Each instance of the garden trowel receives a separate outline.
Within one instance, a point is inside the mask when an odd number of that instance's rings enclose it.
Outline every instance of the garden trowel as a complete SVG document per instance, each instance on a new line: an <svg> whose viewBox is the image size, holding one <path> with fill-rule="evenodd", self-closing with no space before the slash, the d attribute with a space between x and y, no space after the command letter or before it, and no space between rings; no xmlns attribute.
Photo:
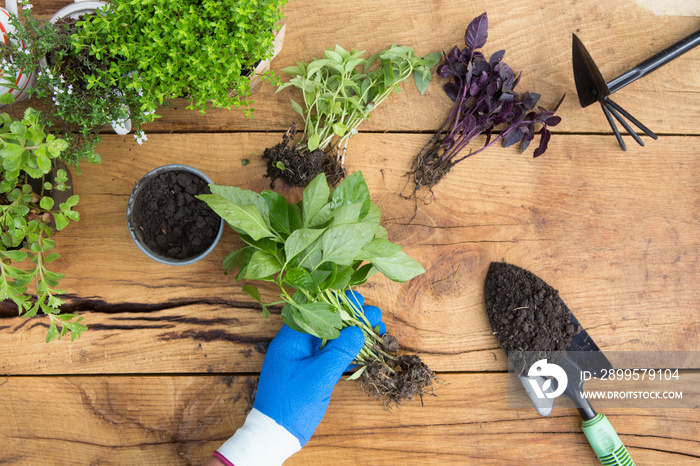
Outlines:
<svg viewBox="0 0 700 466"><path fill-rule="evenodd" d="M521 383L540 416L548 416L552 411L555 398L560 395L570 398L583 418L582 429L602 465L614 465L633 466L634 463L612 425L604 415L595 411L590 403L582 394L583 376L584 372L601 375L602 372L612 370L612 365L566 305L559 298L561 306L570 316L570 322L574 329L575 335L563 354L563 359L555 358L556 363L548 363L546 359L541 359L524 368L522 362L529 359L523 352L509 351L508 356L510 362L519 361L513 365ZM491 288L488 281L496 279L490 272L486 279L486 288ZM551 355L562 355L562 351ZM534 354L527 351L527 355Z"/></svg>

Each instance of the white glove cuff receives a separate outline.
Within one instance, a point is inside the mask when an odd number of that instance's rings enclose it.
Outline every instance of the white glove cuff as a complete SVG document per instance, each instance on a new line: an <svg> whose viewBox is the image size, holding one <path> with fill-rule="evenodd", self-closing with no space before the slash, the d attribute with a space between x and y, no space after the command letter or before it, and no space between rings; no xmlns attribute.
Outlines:
<svg viewBox="0 0 700 466"><path fill-rule="evenodd" d="M301 449L299 440L271 418L256 409L252 409L248 415L243 426L238 429L233 436L222 445L217 451L235 466L280 466L288 458Z"/></svg>

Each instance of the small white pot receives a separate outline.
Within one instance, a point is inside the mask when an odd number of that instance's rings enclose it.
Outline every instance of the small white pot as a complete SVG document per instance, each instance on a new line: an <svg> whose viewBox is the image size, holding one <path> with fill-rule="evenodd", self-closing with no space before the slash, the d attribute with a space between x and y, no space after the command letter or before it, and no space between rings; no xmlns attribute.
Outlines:
<svg viewBox="0 0 700 466"><path fill-rule="evenodd" d="M0 85L0 95L8 93L14 96L16 102L26 99L28 96L28 90L36 86L36 77L35 73L27 73L22 70L18 73L10 77L18 89L11 88ZM6 8L0 8L0 38L5 44L9 43L8 33L14 32L14 28L10 23L10 14L17 16L17 4L15 0L6 0ZM5 70L0 69L0 77L5 77ZM30 44L22 43L22 48L27 49ZM9 104L0 104L0 108L4 107Z"/></svg>
<svg viewBox="0 0 700 466"><path fill-rule="evenodd" d="M75 3L68 5L61 9L50 18L49 22L54 23L61 19L66 17L75 18L88 14L106 7L108 3L101 1L79 0L75 0ZM117 135L126 135L131 131L132 127L130 118L124 120L111 122L111 126ZM40 61L41 68L45 69L49 66L44 57Z"/></svg>

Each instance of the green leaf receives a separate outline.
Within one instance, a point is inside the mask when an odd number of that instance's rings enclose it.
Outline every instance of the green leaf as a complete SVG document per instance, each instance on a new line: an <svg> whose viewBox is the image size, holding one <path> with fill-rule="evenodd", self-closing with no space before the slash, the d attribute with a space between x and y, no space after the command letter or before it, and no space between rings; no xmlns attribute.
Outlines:
<svg viewBox="0 0 700 466"><path fill-rule="evenodd" d="M325 174L321 173L315 177L303 191L303 222L304 226L308 226L310 221L319 210L328 203L330 191Z"/></svg>
<svg viewBox="0 0 700 466"><path fill-rule="evenodd" d="M8 105L13 103L15 102L15 98L14 97L11 93L5 93L1 95L0 96L0 104Z"/></svg>
<svg viewBox="0 0 700 466"><path fill-rule="evenodd" d="M51 321L49 329L47 333L46 339L46 343L48 343L54 340L58 335L58 331L55 320L51 319ZM36 311L34 311L34 316L36 313Z"/></svg>
<svg viewBox="0 0 700 466"><path fill-rule="evenodd" d="M334 206L338 206L358 202L362 203L362 208L359 216L364 217L369 210L371 201L368 187L362 175L361 171L358 171L345 178L336 188L331 197L331 201Z"/></svg>
<svg viewBox="0 0 700 466"><path fill-rule="evenodd" d="M340 265L350 265L355 259L355 257L363 246L371 241L374 235L374 231L370 230L363 224L357 224L353 225L339 225L330 227L322 236L322 262L333 262Z"/></svg>
<svg viewBox="0 0 700 466"><path fill-rule="evenodd" d="M337 63L342 63L343 59L341 55L331 50L327 50L325 51L324 52L324 58L329 59L327 60L332 60Z"/></svg>
<svg viewBox="0 0 700 466"><path fill-rule="evenodd" d="M301 267L295 267L286 272L284 277L284 281L293 287L310 291L314 290L317 288L311 275L305 268Z"/></svg>
<svg viewBox="0 0 700 466"><path fill-rule="evenodd" d="M303 117L305 117L304 111L300 105L292 99L291 98L291 103L293 110Z"/></svg>
<svg viewBox="0 0 700 466"><path fill-rule="evenodd" d="M425 272L423 268L418 262L411 258L403 252L401 251L390 257L378 257L371 260L372 265L375 267L388 278L397 282L405 282Z"/></svg>
<svg viewBox="0 0 700 466"><path fill-rule="evenodd" d="M254 252L251 258L246 271L245 276L246 279L261 279L266 278L278 272L283 268L276 257L263 251L258 250Z"/></svg>
<svg viewBox="0 0 700 466"><path fill-rule="evenodd" d="M358 223L360 214L363 204L358 202L354 202L356 203L347 204L339 206L332 214L332 225L351 224Z"/></svg>
<svg viewBox="0 0 700 466"><path fill-rule="evenodd" d="M250 190L246 190L233 186L226 186L209 184L209 187L212 193L230 201L240 206L248 205L252 205L257 208L268 225L269 211L269 205L262 195Z"/></svg>
<svg viewBox="0 0 700 466"><path fill-rule="evenodd" d="M77 195L71 195L65 202L61 203L59 207L61 211L65 213L68 210L74 207L78 204L79 200L79 196Z"/></svg>
<svg viewBox="0 0 700 466"><path fill-rule="evenodd" d="M263 191L261 195L268 205L270 222L271 227L278 233L287 236L291 233L288 205L285 198L279 194L273 191Z"/></svg>
<svg viewBox="0 0 700 466"><path fill-rule="evenodd" d="M322 339L336 339L339 335L339 331L342 327L342 320L339 312L329 304L324 302L320 303L310 303L304 304L292 303L292 306L300 312L301 319L295 319L296 322L305 332Z"/></svg>
<svg viewBox="0 0 700 466"><path fill-rule="evenodd" d="M41 208L46 210L50 210L53 208L54 204L54 200L50 197L47 196L40 199L40 206Z"/></svg>
<svg viewBox="0 0 700 466"><path fill-rule="evenodd" d="M343 124L339 122L334 124L333 125L333 131L337 136L342 137L346 134L347 130L347 127Z"/></svg>
<svg viewBox="0 0 700 466"><path fill-rule="evenodd" d="M20 251L16 250L11 250L7 251L0 251L0 256L5 257L15 262L20 262L26 259L27 257L27 253L25 252Z"/></svg>
<svg viewBox="0 0 700 466"><path fill-rule="evenodd" d="M367 279L377 272L377 269L371 264L366 264L357 269L353 274L347 286L358 286L366 282Z"/></svg>
<svg viewBox="0 0 700 466"><path fill-rule="evenodd" d="M264 219L258 207L251 205L239 205L217 194L204 194L195 196L206 203L235 230L240 233L246 234L255 240L271 237L277 237Z"/></svg>
<svg viewBox="0 0 700 466"><path fill-rule="evenodd" d="M0 151L0 157L2 157L2 165L6 172L14 172L18 171L22 162L22 156L25 152L25 148L17 144L5 143L4 147Z"/></svg>
<svg viewBox="0 0 700 466"><path fill-rule="evenodd" d="M413 75L415 84L420 94L423 95L427 89L431 79L430 71L426 69L427 73L427 78L426 73L422 73L420 69L414 71Z"/></svg>
<svg viewBox="0 0 700 466"><path fill-rule="evenodd" d="M287 239L284 246L286 261L289 262L293 260L296 256L306 249L324 233L325 229L312 229L304 228L294 231Z"/></svg>
<svg viewBox="0 0 700 466"><path fill-rule="evenodd" d="M223 261L223 267L226 274L230 273L237 268L241 266L244 257L247 253L248 261L252 255L254 248L249 246L247 246L229 254Z"/></svg>
<svg viewBox="0 0 700 466"><path fill-rule="evenodd" d="M442 57L442 53L440 52L432 52L427 55L423 58L425 65L429 70L438 64Z"/></svg>
<svg viewBox="0 0 700 466"><path fill-rule="evenodd" d="M59 231L66 227L69 223L68 219L64 214L60 213L55 213L51 214L53 215L56 225L56 230Z"/></svg>
<svg viewBox="0 0 700 466"><path fill-rule="evenodd" d="M346 378L347 381L351 381L354 380L359 379L362 374L367 370L367 366L366 365L361 367L353 373L353 374Z"/></svg>
<svg viewBox="0 0 700 466"><path fill-rule="evenodd" d="M378 258L386 258L394 256L402 250L402 246L399 245L382 238L375 238L361 249L358 259L369 261Z"/></svg>
<svg viewBox="0 0 700 466"><path fill-rule="evenodd" d="M258 288L254 286L249 284L245 284L241 289L248 294L259 303L261 304L264 318L268 317L270 313L265 303L262 300Z"/></svg>
<svg viewBox="0 0 700 466"><path fill-rule="evenodd" d="M307 143L309 151L312 152L316 150L319 146L320 142L320 138L318 134L319 133L314 133L309 136Z"/></svg>
<svg viewBox="0 0 700 466"><path fill-rule="evenodd" d="M337 271L334 278L327 284L326 288L334 290L344 290L347 288L354 273L354 269L350 266L341 268Z"/></svg>

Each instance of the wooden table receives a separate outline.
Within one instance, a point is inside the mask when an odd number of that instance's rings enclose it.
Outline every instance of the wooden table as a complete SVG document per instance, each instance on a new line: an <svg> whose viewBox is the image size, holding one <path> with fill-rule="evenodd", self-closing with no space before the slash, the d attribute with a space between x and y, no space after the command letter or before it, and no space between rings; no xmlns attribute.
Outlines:
<svg viewBox="0 0 700 466"><path fill-rule="evenodd" d="M599 107L579 107L571 67L571 32L580 36L608 80L699 27L698 17L658 14L636 2L494 0L486 4L453 0L428 2L367 0L360 2L291 0L286 7L287 31L282 52L273 63L274 70L316 57L333 44L375 52L397 41L423 54L461 44L466 25L487 7L490 25L486 53L507 49L505 60L515 71L524 70L520 88L542 94L542 103L549 108L567 92L548 154L536 159L513 148L495 147L458 165L430 195L416 202L399 197L411 160L450 111L438 77L421 97L411 82L379 108L351 142L346 164L350 172L362 169L391 238L425 266L427 273L402 286L377 276L361 288L368 301L382 306L388 329L438 373L443 383L433 396L388 412L365 396L355 382L339 382L325 418L307 446L286 464L597 464L580 428L580 418L571 404L558 404L551 416L542 418L532 409L508 409L506 359L491 331L484 310L483 283L489 262L505 260L533 271L555 287L604 351L700 351L698 236L700 232L700 49L696 49L616 94L616 101L661 136L641 149L627 135L628 151L619 148ZM255 96L255 119L245 119L240 111L213 110L202 116L178 100L147 128L148 142L139 147L131 136L105 135L99 152L105 162L97 166L82 165L83 173L73 179L82 220L59 234L57 270L66 274L62 284L72 301L66 308L81 313L91 329L78 340L45 344L46 318L26 320L5 312L0 315L0 464L200 464L242 424L264 356L264 348L283 323L278 313L264 320L259 308L221 268L222 259L242 242L227 228L217 249L204 260L186 267L169 267L150 260L132 243L125 224L125 204L135 182L149 170L167 163L186 163L205 171L216 182L261 191L269 186L259 154L278 141L295 117L288 100L296 94L290 89L278 94L266 84ZM618 408L606 412L638 465L696 463L700 457L700 419L697 409L647 410ZM64 0L35 0L35 11L47 16L68 2ZM282 194L298 200L301 191L277 185Z"/></svg>

